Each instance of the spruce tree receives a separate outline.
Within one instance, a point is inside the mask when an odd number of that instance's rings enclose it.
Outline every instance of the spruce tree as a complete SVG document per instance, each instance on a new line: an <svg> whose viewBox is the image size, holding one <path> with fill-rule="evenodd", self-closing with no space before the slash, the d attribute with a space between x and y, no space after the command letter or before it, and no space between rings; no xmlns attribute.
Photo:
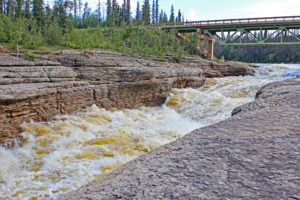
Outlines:
<svg viewBox="0 0 300 200"><path fill-rule="evenodd" d="M100 26L101 22L101 1L99 0L97 6L97 11L96 9L98 19L98 23Z"/></svg>
<svg viewBox="0 0 300 200"><path fill-rule="evenodd" d="M155 4L155 0L153 0L152 7L152 11L151 15L152 17L152 24L156 24L155 19L156 19L155 14L155 6L156 8Z"/></svg>
<svg viewBox="0 0 300 200"><path fill-rule="evenodd" d="M106 24L107 26L111 26L112 20L112 15L111 17L112 13L112 9L111 0L107 0L106 6L107 4L106 12L107 10L106 17Z"/></svg>
<svg viewBox="0 0 300 200"><path fill-rule="evenodd" d="M4 0L0 0L0 14L4 13L3 12L3 4Z"/></svg>
<svg viewBox="0 0 300 200"><path fill-rule="evenodd" d="M80 21L82 17L82 14L81 16L82 13L82 7L83 3L82 5L82 0L78 0L78 10Z"/></svg>
<svg viewBox="0 0 300 200"><path fill-rule="evenodd" d="M159 4L158 0L156 0L156 2L155 7L156 5L155 10L155 16L156 20L155 18L156 24L159 24Z"/></svg>
<svg viewBox="0 0 300 200"><path fill-rule="evenodd" d="M44 17L45 17L43 4L43 0L33 0L32 3L33 8L32 9L33 16L36 21L38 26L41 27L43 26L44 22Z"/></svg>
<svg viewBox="0 0 300 200"><path fill-rule="evenodd" d="M165 23L164 20L164 11L162 9L159 17L159 23Z"/></svg>
<svg viewBox="0 0 300 200"><path fill-rule="evenodd" d="M140 5L138 0L137 4L136 13L136 23L139 23L141 19L140 12L141 12L140 9Z"/></svg>
<svg viewBox="0 0 300 200"><path fill-rule="evenodd" d="M18 18L22 17L23 13L22 14L23 3L24 5L24 0L16 0L16 17Z"/></svg>
<svg viewBox="0 0 300 200"><path fill-rule="evenodd" d="M13 16L14 10L14 1L12 0L7 0L6 12L7 16Z"/></svg>
<svg viewBox="0 0 300 200"><path fill-rule="evenodd" d="M150 12L150 5L149 0L145 0L144 3L142 11L142 20L145 25L149 25L151 21Z"/></svg>
<svg viewBox="0 0 300 200"><path fill-rule="evenodd" d="M126 12L127 16L127 24L129 24L131 19L131 9L130 0L127 0L127 14Z"/></svg>
<svg viewBox="0 0 300 200"><path fill-rule="evenodd" d="M118 24L119 20L119 7L117 1L118 0L112 0L112 24L110 25L115 26Z"/></svg>
<svg viewBox="0 0 300 200"><path fill-rule="evenodd" d="M164 23L167 23L168 21L168 17L166 13L167 12L164 12L163 19Z"/></svg>
<svg viewBox="0 0 300 200"><path fill-rule="evenodd" d="M64 0L64 4L63 4L65 8L67 14L68 13L68 9L70 14L71 13L74 7L74 5L73 1L69 0Z"/></svg>
<svg viewBox="0 0 300 200"><path fill-rule="evenodd" d="M89 8L88 3L87 1L84 5L84 9L83 16L82 15L83 22L86 28L87 26L88 28L88 19L90 15L91 11L91 8Z"/></svg>
<svg viewBox="0 0 300 200"><path fill-rule="evenodd" d="M174 23L175 21L175 19L174 8L172 4L171 8L171 12L169 21L170 23Z"/></svg>
<svg viewBox="0 0 300 200"><path fill-rule="evenodd" d="M65 30L67 26L67 13L66 8L67 10L67 6L64 1L65 0L59 0L55 1L54 7L53 11L54 9L54 14L55 16L58 20L59 26L63 28Z"/></svg>
<svg viewBox="0 0 300 200"><path fill-rule="evenodd" d="M77 0L76 0L73 1L74 7L74 17L76 20L77 16L78 2Z"/></svg>
<svg viewBox="0 0 300 200"><path fill-rule="evenodd" d="M123 0L122 8L121 13L121 19L122 17L121 21L126 21L127 23L127 1L125 0Z"/></svg>
<svg viewBox="0 0 300 200"><path fill-rule="evenodd" d="M30 13L31 7L31 0L25 0L25 12L24 10L25 14L25 18L30 19L31 17L31 11Z"/></svg>
<svg viewBox="0 0 300 200"><path fill-rule="evenodd" d="M182 22L182 15L180 9L179 9L177 18L177 22Z"/></svg>

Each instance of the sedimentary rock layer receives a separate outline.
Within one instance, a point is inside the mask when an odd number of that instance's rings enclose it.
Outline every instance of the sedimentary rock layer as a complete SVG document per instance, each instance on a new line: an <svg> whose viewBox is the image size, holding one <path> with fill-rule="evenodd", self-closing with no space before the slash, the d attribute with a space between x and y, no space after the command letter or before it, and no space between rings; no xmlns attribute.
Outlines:
<svg viewBox="0 0 300 200"><path fill-rule="evenodd" d="M78 199L82 200L87 199L91 200L102 199L250 199L300 199L300 194L299 190L300 180L299 166L300 160L300 93L289 89L295 86L290 83L299 85L299 79L267 85L257 94L265 97L265 106L253 108L222 122L194 131L183 138L159 148L126 164L104 177L96 180L76 191L65 195L62 199L74 200ZM290 92L270 92L289 85L286 89Z"/></svg>
<svg viewBox="0 0 300 200"><path fill-rule="evenodd" d="M31 120L38 121L47 121L52 119L59 114L66 114L75 112L94 104L106 108L130 108L147 105L161 105L167 98L172 88L199 87L203 85L205 81L204 72L221 76L230 75L247 75L253 73L250 68L243 66L236 67L203 60L199 58L190 59L181 64L177 64L152 60L139 57L132 57L122 54L103 51L90 51L82 52L69 50L53 55L37 55L36 61L29 61L18 57L0 53L0 144L5 142L8 146L11 138L11 143L17 138L20 132L20 124Z"/></svg>

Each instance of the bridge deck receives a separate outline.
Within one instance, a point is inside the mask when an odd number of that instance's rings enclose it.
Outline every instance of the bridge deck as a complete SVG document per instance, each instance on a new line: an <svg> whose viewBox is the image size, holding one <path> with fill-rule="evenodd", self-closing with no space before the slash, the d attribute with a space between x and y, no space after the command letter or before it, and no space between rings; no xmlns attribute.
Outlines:
<svg viewBox="0 0 300 200"><path fill-rule="evenodd" d="M167 24L165 28L168 29L175 29L181 32L192 32L199 28L208 30L223 31L229 31L234 30L238 28L243 28L247 29L248 28L252 30L259 30L260 28L269 29L278 27L283 26L290 29L296 28L300 28L300 16L288 16L284 17L277 17L255 18L251 18L233 19L215 20L201 21L197 21L177 23Z"/></svg>

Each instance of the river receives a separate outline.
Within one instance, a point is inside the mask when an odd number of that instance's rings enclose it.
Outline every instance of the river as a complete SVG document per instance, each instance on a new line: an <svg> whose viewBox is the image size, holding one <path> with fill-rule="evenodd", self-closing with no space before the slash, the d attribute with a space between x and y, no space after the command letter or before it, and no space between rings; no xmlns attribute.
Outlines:
<svg viewBox="0 0 300 200"><path fill-rule="evenodd" d="M203 87L196 89L174 89L165 104L159 107L141 107L137 109L107 110L99 108L95 105L82 112L72 115L58 116L55 121L44 123L30 123L22 125L24 142L24 146L9 150L0 147L0 199L55 199L64 193L74 190L96 178L102 177L123 164L135 158L160 146L171 142L198 128L216 123L230 117L232 110L236 107L254 100L255 94L259 88L268 83L293 77L300 74L300 65L274 64L259 64L256 76L217 78L208 79Z"/></svg>

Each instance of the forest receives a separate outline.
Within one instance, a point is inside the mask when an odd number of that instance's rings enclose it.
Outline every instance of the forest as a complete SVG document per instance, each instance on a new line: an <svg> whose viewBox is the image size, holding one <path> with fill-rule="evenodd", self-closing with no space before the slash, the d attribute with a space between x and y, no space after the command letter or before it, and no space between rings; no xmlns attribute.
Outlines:
<svg viewBox="0 0 300 200"><path fill-rule="evenodd" d="M220 59L248 62L249 63L300 63L300 45L287 45L279 46L275 45L253 46L221 46L216 43L215 46L215 56Z"/></svg>
<svg viewBox="0 0 300 200"><path fill-rule="evenodd" d="M124 0L123 4L119 5L116 0L107 0L103 9L100 0L96 10L92 11L87 2L83 4L81 0L56 0L52 7L41 0L0 0L0 44L4 46L18 51L36 49L47 47L56 47L82 49L89 48L98 48L122 52L129 54L137 54L147 56L157 56L163 59L167 56L171 56L173 60L179 62L185 54L196 52L196 47L199 42L196 37L190 36L191 40L196 42L193 44L178 40L175 32L167 33L163 31L159 31L153 25L170 22L180 22L184 20L179 9L177 17L175 16L173 4L171 7L171 13L169 17L162 9L159 14L159 0L154 0L151 7L149 0L145 0L142 6L138 1L134 19L132 16L130 0ZM141 25L151 25L153 26L139 26ZM107 13L102 13L104 9Z"/></svg>

